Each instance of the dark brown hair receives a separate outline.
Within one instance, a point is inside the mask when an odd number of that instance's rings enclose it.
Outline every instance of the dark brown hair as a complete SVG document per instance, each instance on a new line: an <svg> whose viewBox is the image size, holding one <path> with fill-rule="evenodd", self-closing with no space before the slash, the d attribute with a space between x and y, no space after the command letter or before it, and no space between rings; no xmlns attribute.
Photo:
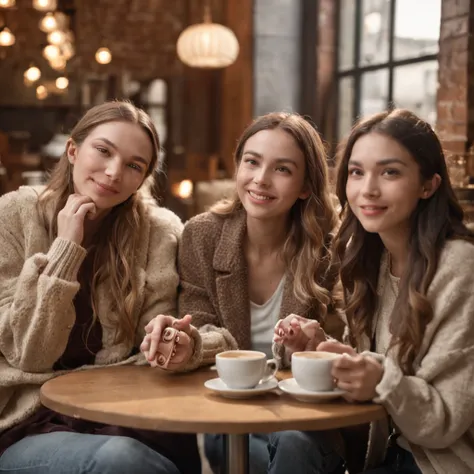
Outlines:
<svg viewBox="0 0 474 474"><path fill-rule="evenodd" d="M379 234L366 232L347 204L346 185L348 177L348 164L354 145L359 138L370 133L378 133L394 139L408 151L419 166L421 181L429 180L437 173L441 178L441 185L429 199L420 199L412 216L407 268L400 282L400 290L393 312L397 318L391 318L390 329L393 338L390 347L398 346L398 364L407 375L413 372L412 364L421 345L425 328L432 318L433 308L425 295L437 269L440 253L448 239L463 239L473 241L474 236L463 223L463 212L452 189L441 144L432 127L410 111L399 109L380 113L357 123L338 151L337 195L340 201L342 221L334 246L335 260L339 265L346 306L346 313L353 345L357 346L363 334L371 338L373 318L377 310L377 285L384 246Z"/></svg>

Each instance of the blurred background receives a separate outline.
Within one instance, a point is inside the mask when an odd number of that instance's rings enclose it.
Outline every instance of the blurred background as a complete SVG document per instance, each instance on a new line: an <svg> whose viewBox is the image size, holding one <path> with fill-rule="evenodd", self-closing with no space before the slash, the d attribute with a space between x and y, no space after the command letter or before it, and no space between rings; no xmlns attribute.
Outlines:
<svg viewBox="0 0 474 474"><path fill-rule="evenodd" d="M451 175L467 212L472 213L470 177L474 175L474 0L0 0L0 194L13 190L22 184L41 184L47 179L47 173L63 152L68 133L86 109L107 99L126 98L148 111L159 131L166 163L166 176L161 176L157 198L186 220L232 190L233 163L232 154L237 138L253 117L274 110L294 111L309 116L327 141L331 166L336 143L349 131L354 119L392 107L408 107L431 123L443 140Z"/></svg>

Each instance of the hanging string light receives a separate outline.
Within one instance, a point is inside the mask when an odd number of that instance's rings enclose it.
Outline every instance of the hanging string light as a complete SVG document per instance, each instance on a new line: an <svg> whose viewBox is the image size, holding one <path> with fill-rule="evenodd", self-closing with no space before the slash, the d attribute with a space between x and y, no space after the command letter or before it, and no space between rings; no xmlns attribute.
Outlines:
<svg viewBox="0 0 474 474"><path fill-rule="evenodd" d="M108 64L111 62L112 58L112 54L109 48L105 47L101 47L96 51L95 56L96 61L100 64Z"/></svg>
<svg viewBox="0 0 474 474"><path fill-rule="evenodd" d="M66 90L69 84L69 80L65 77L58 77L55 82L56 87L60 90Z"/></svg>
<svg viewBox="0 0 474 474"><path fill-rule="evenodd" d="M40 20L39 26L40 30L46 33L49 33L55 30L64 30L68 28L68 16L61 12L49 12Z"/></svg>
<svg viewBox="0 0 474 474"><path fill-rule="evenodd" d="M24 78L30 83L32 83L40 79L41 75L41 72L39 68L35 66L30 66L24 73Z"/></svg>
<svg viewBox="0 0 474 474"><path fill-rule="evenodd" d="M62 57L66 60L70 60L75 54L75 50L74 46L72 42L66 42L60 46L61 53Z"/></svg>
<svg viewBox="0 0 474 474"><path fill-rule="evenodd" d="M54 11L57 7L57 0L33 0L33 8L39 11Z"/></svg>
<svg viewBox="0 0 474 474"><path fill-rule="evenodd" d="M67 37L66 32L59 30L54 30L47 35L47 39L50 44L57 45L61 45L66 42Z"/></svg>
<svg viewBox="0 0 474 474"><path fill-rule="evenodd" d="M15 43L16 39L14 35L8 27L4 26L0 29L0 46L2 46L6 47L11 46Z"/></svg>
<svg viewBox="0 0 474 474"><path fill-rule="evenodd" d="M47 45L43 50L43 56L49 61L50 61L57 58L61 56L60 49L55 45Z"/></svg>
<svg viewBox="0 0 474 474"><path fill-rule="evenodd" d="M64 70L67 64L67 63L66 59L62 56L56 57L49 61L49 64L51 68L55 70L60 71Z"/></svg>
<svg viewBox="0 0 474 474"><path fill-rule="evenodd" d="M47 88L43 85L39 85L36 89L36 95L37 99L42 100L46 99L48 96L49 95L48 92Z"/></svg>
<svg viewBox="0 0 474 474"><path fill-rule="evenodd" d="M0 0L0 8L11 8L15 6L16 2L16 0Z"/></svg>

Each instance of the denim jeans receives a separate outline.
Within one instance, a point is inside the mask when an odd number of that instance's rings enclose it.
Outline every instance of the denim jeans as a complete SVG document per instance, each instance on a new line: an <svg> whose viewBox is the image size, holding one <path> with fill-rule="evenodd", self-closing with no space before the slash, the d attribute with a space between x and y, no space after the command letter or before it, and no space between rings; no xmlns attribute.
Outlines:
<svg viewBox="0 0 474 474"><path fill-rule="evenodd" d="M111 436L62 432L53 432L26 437L9 447L0 458L0 473L31 474L134 474L180 474L175 465L168 459L139 441L124 436Z"/></svg>
<svg viewBox="0 0 474 474"><path fill-rule="evenodd" d="M343 474L345 470L343 458L335 451L335 447L328 441L328 437L325 432L284 431L271 434L269 443L270 463L268 469L268 474Z"/></svg>
<svg viewBox="0 0 474 474"><path fill-rule="evenodd" d="M389 448L384 462L383 462L382 466L372 470L366 471L362 474L422 474L422 471L418 467L412 453L404 449L397 445L396 445Z"/></svg>
<svg viewBox="0 0 474 474"><path fill-rule="evenodd" d="M251 434L249 437L249 474L266 474L269 462L269 453L267 448L269 436L268 434ZM223 435L219 434L206 434L204 437L204 446L205 454L209 462L211 468L214 474L224 473L225 465L225 459Z"/></svg>

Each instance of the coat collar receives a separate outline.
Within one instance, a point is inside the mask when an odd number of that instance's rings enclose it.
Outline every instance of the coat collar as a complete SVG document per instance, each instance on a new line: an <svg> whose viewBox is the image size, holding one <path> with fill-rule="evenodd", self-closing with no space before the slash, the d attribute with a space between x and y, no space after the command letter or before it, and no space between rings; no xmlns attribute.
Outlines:
<svg viewBox="0 0 474 474"><path fill-rule="evenodd" d="M224 219L220 238L217 244L213 260L213 266L216 271L231 273L238 270L246 269L246 263L243 249L243 245L247 227L246 222L246 213L243 211L239 211Z"/></svg>
<svg viewBox="0 0 474 474"><path fill-rule="evenodd" d="M213 266L216 273L216 286L218 302L224 327L233 334L240 348L247 349L251 347L251 328L250 305L248 286L248 270L243 249L243 245L246 232L246 215L243 210L225 218L213 258ZM285 283L279 317L281 319L293 313L303 316L309 316L309 308L298 300L294 295L293 278L287 274Z"/></svg>

